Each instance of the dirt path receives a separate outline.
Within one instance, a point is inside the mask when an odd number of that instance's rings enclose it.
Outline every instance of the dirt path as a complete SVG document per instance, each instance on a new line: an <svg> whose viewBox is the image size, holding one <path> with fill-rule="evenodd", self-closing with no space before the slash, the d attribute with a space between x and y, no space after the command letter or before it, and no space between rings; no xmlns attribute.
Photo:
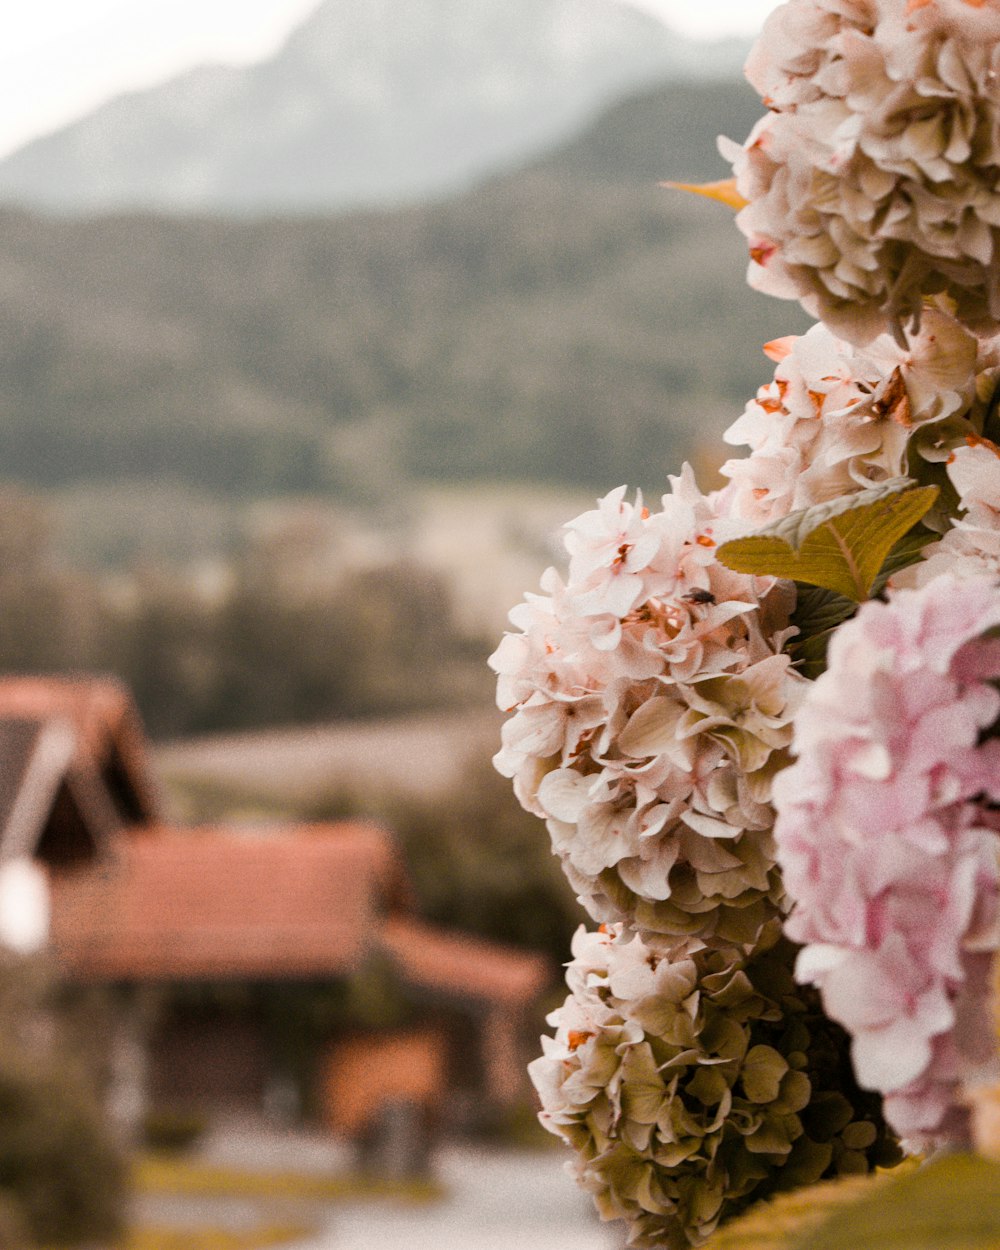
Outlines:
<svg viewBox="0 0 1000 1250"><path fill-rule="evenodd" d="M453 1145L439 1152L436 1170L449 1194L444 1201L423 1207L351 1204L332 1210L322 1234L291 1246L287 1250L565 1250L616 1250L624 1244L616 1227L599 1224L590 1202L565 1173L563 1151L518 1153Z"/></svg>
<svg viewBox="0 0 1000 1250"><path fill-rule="evenodd" d="M173 1230L180 1237L188 1230L213 1227L237 1235L277 1225L311 1227L319 1231L281 1245L281 1250L622 1250L623 1237L619 1227L600 1224L589 1199L564 1172L568 1152L558 1148L529 1151L451 1143L439 1146L433 1157L433 1174L445 1193L442 1198L426 1202L386 1198L346 1201L292 1199L275 1191L241 1195L205 1192L143 1194L135 1203L135 1216L142 1222ZM322 1134L280 1130L238 1122L217 1125L197 1154L206 1166L260 1174L262 1178L284 1173L331 1178L349 1171L353 1155L347 1146Z"/></svg>

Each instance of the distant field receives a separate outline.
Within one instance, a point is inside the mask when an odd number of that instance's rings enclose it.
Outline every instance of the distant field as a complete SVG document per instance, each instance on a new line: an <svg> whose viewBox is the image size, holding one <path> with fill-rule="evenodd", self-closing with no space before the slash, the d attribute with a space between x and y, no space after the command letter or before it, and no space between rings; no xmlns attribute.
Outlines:
<svg viewBox="0 0 1000 1250"><path fill-rule="evenodd" d="M219 809L219 814L243 811L248 815L306 812L341 796L362 807L367 799L377 812L384 797L406 796L430 800L460 786L467 761L477 756L488 757L498 748L499 714L488 708L472 712L425 714L397 719L214 736L167 744L156 749L156 760L167 787L168 799L181 819Z"/></svg>
<svg viewBox="0 0 1000 1250"><path fill-rule="evenodd" d="M581 512L596 505L597 492L570 491L517 484L478 484L424 489L417 497L408 549L418 562L443 573L453 583L456 615L468 630L489 640L491 651L506 625L507 612L530 591L537 592L540 574L549 564L564 565L567 558L561 544L561 527ZM619 486L619 481L610 481L606 490Z"/></svg>

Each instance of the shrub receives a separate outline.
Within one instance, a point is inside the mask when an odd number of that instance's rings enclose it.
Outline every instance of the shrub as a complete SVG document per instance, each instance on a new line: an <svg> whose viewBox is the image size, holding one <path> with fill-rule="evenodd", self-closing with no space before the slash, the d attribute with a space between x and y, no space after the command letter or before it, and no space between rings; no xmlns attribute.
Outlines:
<svg viewBox="0 0 1000 1250"><path fill-rule="evenodd" d="M42 1243L62 1245L112 1236L121 1230L125 1173L123 1162L108 1134L95 1099L74 1069L55 1062L51 1056L34 1057L9 1047L0 1053L0 1192L6 1191L20 1206L31 1238Z"/></svg>
<svg viewBox="0 0 1000 1250"><path fill-rule="evenodd" d="M152 1150L167 1153L182 1153L195 1145L205 1134L207 1127L206 1117L198 1113L165 1108L153 1108L143 1118L142 1132L144 1144Z"/></svg>
<svg viewBox="0 0 1000 1250"><path fill-rule="evenodd" d="M102 1114L92 1078L70 1052L59 1029L59 1018L52 1009L53 975L45 960L7 957L0 962L0 1249L23 1250L27 1244L68 1245L114 1237L122 1229L126 1178L125 1165Z"/></svg>

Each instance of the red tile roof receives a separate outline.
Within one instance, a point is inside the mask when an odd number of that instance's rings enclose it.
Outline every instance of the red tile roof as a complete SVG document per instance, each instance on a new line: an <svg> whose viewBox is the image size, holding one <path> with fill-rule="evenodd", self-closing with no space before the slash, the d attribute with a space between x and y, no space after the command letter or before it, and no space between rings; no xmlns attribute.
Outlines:
<svg viewBox="0 0 1000 1250"><path fill-rule="evenodd" d="M198 979L277 979L340 974L360 964L375 939L378 910L398 887L394 850L389 836L371 826L349 825L305 826L264 833L243 833L227 829L157 830L129 837L116 868L77 879L53 880L53 946L58 959L80 980L160 981Z"/></svg>
<svg viewBox="0 0 1000 1250"><path fill-rule="evenodd" d="M387 950L407 983L450 998L513 1006L529 1003L550 980L549 962L540 956L440 929L401 912L409 901L409 889L390 834L372 825L344 823L283 828L250 834L225 828L144 831L126 838L116 866L84 874L52 876L52 947L59 961L77 980L139 982L157 981L322 978L343 975L362 966L373 949Z"/></svg>
<svg viewBox="0 0 1000 1250"><path fill-rule="evenodd" d="M413 907L412 893L390 833L367 824L297 825L254 834L223 827L180 831L156 825L157 795L141 721L126 687L113 678L0 678L0 731L6 725L9 795L0 784L0 808L16 814L33 744L43 729L66 741L66 777L99 842L123 815L138 823L117 837L114 863L71 874L53 872L52 945L68 973L80 980L149 981L276 979L338 976L361 966L371 949L387 949L406 981L434 993L494 1005L525 1005L548 982L550 969L543 958L459 934L443 932L405 913ZM34 807L44 816L51 808L50 782L59 771L47 752L48 769L32 791Z"/></svg>
<svg viewBox="0 0 1000 1250"><path fill-rule="evenodd" d="M415 986L464 999L480 999L485 1002L521 1006L533 1000L551 980L551 967L544 956L503 946L464 934L441 930L411 916L394 915L386 918L379 939L391 955L404 979Z"/></svg>

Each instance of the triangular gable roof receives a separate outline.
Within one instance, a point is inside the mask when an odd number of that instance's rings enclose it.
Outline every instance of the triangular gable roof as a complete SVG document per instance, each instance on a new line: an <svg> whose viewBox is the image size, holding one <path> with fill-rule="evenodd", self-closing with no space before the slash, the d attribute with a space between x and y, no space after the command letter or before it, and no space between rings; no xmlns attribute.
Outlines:
<svg viewBox="0 0 1000 1250"><path fill-rule="evenodd" d="M57 957L77 980L148 981L311 978L341 974L361 965L374 942L382 911L405 894L405 886L390 836L371 825L298 826L256 834L214 827L183 831L162 828L127 837L114 870L53 882L52 946Z"/></svg>
<svg viewBox="0 0 1000 1250"><path fill-rule="evenodd" d="M147 824L160 819L159 791L150 766L149 751L139 714L125 685L111 677L11 676L0 679L0 722L44 726L56 723L71 728L74 736L72 751L65 765L77 777L77 784L86 784L87 775L106 792L106 799L117 813L118 824ZM0 773L6 766L6 757L0 755Z"/></svg>
<svg viewBox="0 0 1000 1250"><path fill-rule="evenodd" d="M31 857L54 866L66 866L90 860L108 852L121 820L100 776L88 758L80 753L77 732L67 720L55 719L0 719L0 862Z"/></svg>
<svg viewBox="0 0 1000 1250"><path fill-rule="evenodd" d="M65 776L76 749L76 738L72 728L62 721L43 722L38 720L11 719L0 721L0 858L7 859L31 856L35 851L42 823L53 806L58 788Z"/></svg>

